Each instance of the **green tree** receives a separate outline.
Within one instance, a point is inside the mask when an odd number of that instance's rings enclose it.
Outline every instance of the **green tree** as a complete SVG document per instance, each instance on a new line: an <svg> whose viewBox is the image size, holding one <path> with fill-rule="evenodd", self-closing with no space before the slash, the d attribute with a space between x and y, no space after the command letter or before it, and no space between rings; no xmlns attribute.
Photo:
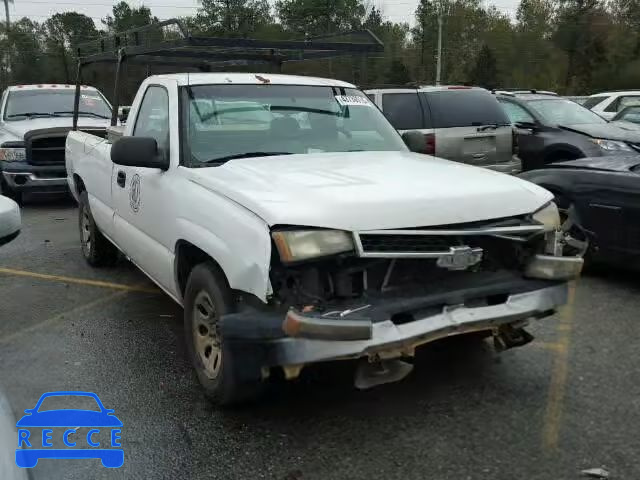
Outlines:
<svg viewBox="0 0 640 480"><path fill-rule="evenodd" d="M200 8L196 17L196 28L203 33L216 34L228 36L239 36L246 37L273 22L267 0L201 0L202 7Z"/></svg>
<svg viewBox="0 0 640 480"><path fill-rule="evenodd" d="M97 39L98 34L93 21L90 17L74 12L67 12L63 13L58 13L47 19L44 25L46 33L47 54L51 63L58 57L62 70L62 74L61 78L57 79L68 83L72 82L73 59L73 48L80 43Z"/></svg>
<svg viewBox="0 0 640 480"><path fill-rule="evenodd" d="M472 84L490 89L497 87L499 84L498 77L497 62L493 52L485 43L484 43L477 56L475 64L471 70L469 75L469 79Z"/></svg>
<svg viewBox="0 0 640 480"><path fill-rule="evenodd" d="M347 31L361 28L366 12L364 4L359 0L278 0L275 4L276 13L285 30L307 34L311 36Z"/></svg>
<svg viewBox="0 0 640 480"><path fill-rule="evenodd" d="M144 6L137 8L131 8L127 2L122 1L112 7L112 14L101 20L109 32L119 32L147 25L158 22L157 17L153 16L150 9Z"/></svg>

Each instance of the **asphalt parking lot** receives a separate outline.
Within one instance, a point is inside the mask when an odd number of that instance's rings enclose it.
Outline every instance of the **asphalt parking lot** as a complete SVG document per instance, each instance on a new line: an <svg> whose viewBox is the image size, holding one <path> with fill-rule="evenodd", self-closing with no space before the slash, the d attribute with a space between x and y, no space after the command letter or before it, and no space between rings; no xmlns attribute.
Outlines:
<svg viewBox="0 0 640 480"><path fill-rule="evenodd" d="M413 374L404 381L362 392L352 388L350 364L328 365L310 369L295 383L277 385L259 405L228 411L217 410L204 397L184 353L181 310L130 264L123 262L111 269L94 270L85 264L79 250L76 209L70 202L38 202L23 207L23 233L0 251L0 383L17 414L33 406L44 391L81 390L96 392L107 408L113 408L123 423L124 466L116 470L102 468L98 460L42 460L33 471L33 479L85 478L348 479L577 479L584 468L605 467L614 479L640 479L640 281L637 274L611 271L583 277L572 289L573 303L559 314L530 328L537 340L525 347L497 354L486 344L457 339L433 344L420 351Z"/></svg>

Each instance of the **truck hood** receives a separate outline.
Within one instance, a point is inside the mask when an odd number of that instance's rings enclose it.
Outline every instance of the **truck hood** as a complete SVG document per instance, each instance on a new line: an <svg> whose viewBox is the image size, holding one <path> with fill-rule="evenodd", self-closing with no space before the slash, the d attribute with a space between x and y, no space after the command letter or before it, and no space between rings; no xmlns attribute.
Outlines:
<svg viewBox="0 0 640 480"><path fill-rule="evenodd" d="M634 143L640 143L640 130L636 127L632 127L620 122L614 122L616 123L595 124L560 125L560 128L589 136L595 138L623 141Z"/></svg>
<svg viewBox="0 0 640 480"><path fill-rule="evenodd" d="M16 140L22 140L27 132L35 130L59 127L67 127L71 128L73 120L72 116L66 117L59 117L37 118L14 121L8 121L3 123L0 129L5 131L5 133L15 137ZM84 117L79 117L79 127L106 127L110 124L110 120L104 119Z"/></svg>
<svg viewBox="0 0 640 480"><path fill-rule="evenodd" d="M548 191L521 179L487 170L437 158L408 152L336 152L299 155L292 155L232 160L219 167L188 169L193 182L211 191L225 196L255 213L271 225L297 225L341 229L350 231L454 224L514 216L533 212L553 198Z"/></svg>

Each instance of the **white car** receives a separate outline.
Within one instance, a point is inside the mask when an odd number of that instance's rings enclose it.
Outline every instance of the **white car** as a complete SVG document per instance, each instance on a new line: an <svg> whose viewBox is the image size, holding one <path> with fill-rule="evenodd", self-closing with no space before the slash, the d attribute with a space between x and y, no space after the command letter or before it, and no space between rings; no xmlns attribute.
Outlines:
<svg viewBox="0 0 640 480"><path fill-rule="evenodd" d="M21 227L21 219L19 207L14 201L4 196L0 195L0 246L12 240L19 235Z"/></svg>
<svg viewBox="0 0 640 480"><path fill-rule="evenodd" d="M626 107L632 105L640 105L640 90L631 90L629 91L614 91L597 93L588 97L582 104L584 106L590 109L604 118L611 121L615 115Z"/></svg>
<svg viewBox="0 0 640 480"><path fill-rule="evenodd" d="M558 211L549 192L523 180L495 172L410 152L403 139L416 150L424 149L424 135L408 132L401 137L363 92L339 80L270 74L203 73L152 76L143 82L132 105L131 120L113 142L84 131L70 132L66 142L68 182L79 204L81 247L88 264L99 266L116 262L118 249L184 308L184 325L189 354L207 395L223 404L254 397L274 369L283 369L286 379L296 378L304 366L315 362L364 358L355 384L365 387L402 378L410 368L398 359L413 356L416 347L439 338L469 332L490 332L501 349L526 343L532 338L521 328L531 319L545 318L567 301L567 280L580 274L583 259L563 256ZM227 111L235 101L242 106L243 116L230 124L206 122L216 107L198 108L214 98ZM274 117L263 123L266 108Z"/></svg>

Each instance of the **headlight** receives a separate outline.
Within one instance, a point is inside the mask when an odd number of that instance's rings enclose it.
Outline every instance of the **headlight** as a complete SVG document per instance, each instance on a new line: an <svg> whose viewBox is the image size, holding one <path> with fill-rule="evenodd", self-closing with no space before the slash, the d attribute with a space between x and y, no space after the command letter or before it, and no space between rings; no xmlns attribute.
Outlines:
<svg viewBox="0 0 640 480"><path fill-rule="evenodd" d="M353 238L348 232L336 230L293 230L291 231L280 231L272 233L272 237L277 248L282 261L288 263L350 251L354 249Z"/></svg>
<svg viewBox="0 0 640 480"><path fill-rule="evenodd" d="M592 139L593 142L601 148L606 151L623 151L634 152L636 151L624 142L612 140L602 139Z"/></svg>
<svg viewBox="0 0 640 480"><path fill-rule="evenodd" d="M0 145L0 161L12 162L19 161L24 161L26 158L26 151L24 147L24 143L20 141L13 142L5 142Z"/></svg>
<svg viewBox="0 0 640 480"><path fill-rule="evenodd" d="M544 225L545 232L556 231L560 226L560 219L558 209L554 202L550 202L544 206L532 215L532 219Z"/></svg>

